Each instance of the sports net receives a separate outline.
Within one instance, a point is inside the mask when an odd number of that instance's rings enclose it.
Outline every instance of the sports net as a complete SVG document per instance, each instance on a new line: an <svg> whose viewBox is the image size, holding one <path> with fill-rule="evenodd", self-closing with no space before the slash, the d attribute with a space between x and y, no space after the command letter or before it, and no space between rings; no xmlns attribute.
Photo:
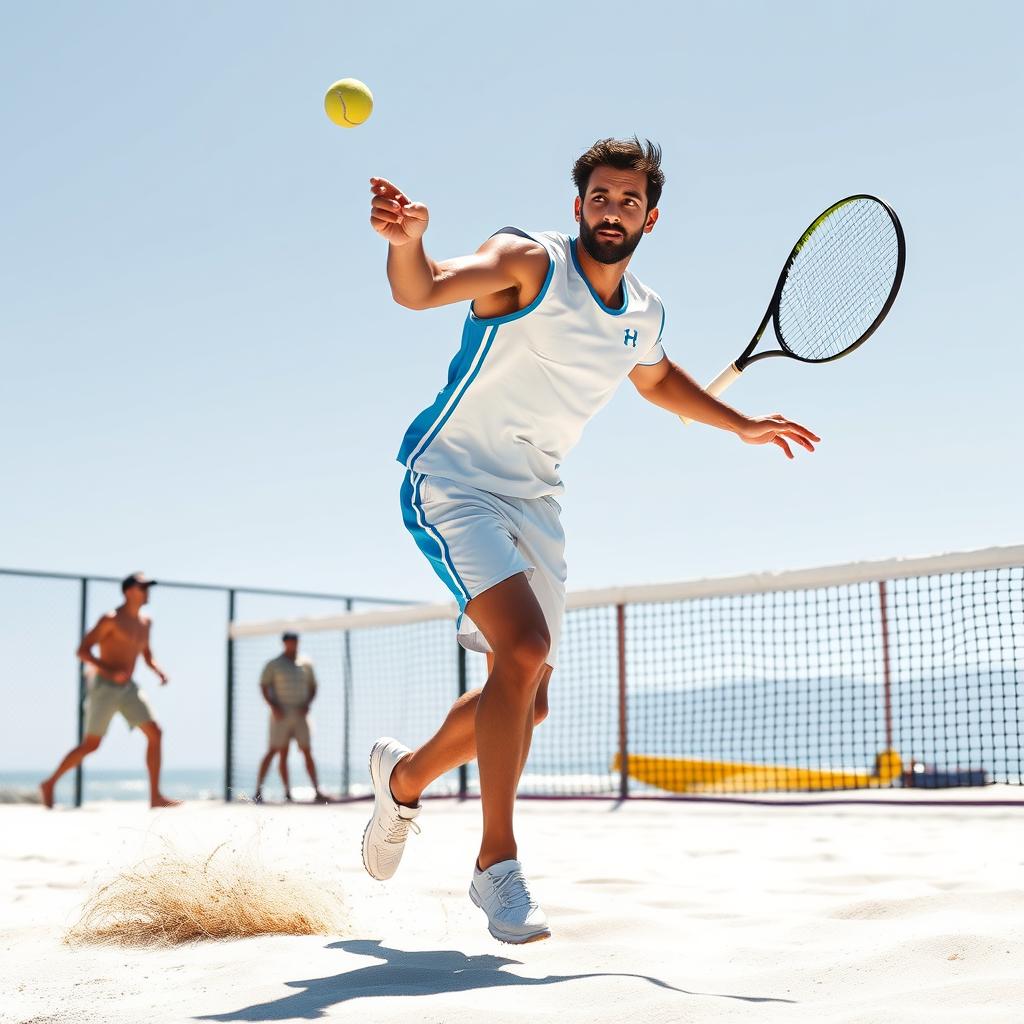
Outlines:
<svg viewBox="0 0 1024 1024"><path fill-rule="evenodd" d="M549 693L549 718L537 728L519 793L540 796L687 796L1022 783L1022 681L1024 646L1024 546L937 557L571 594L562 642ZM435 732L458 693L481 686L487 676L484 656L459 653L454 637L452 605L426 605L317 619L235 624L234 780L244 794L266 747L267 711L257 687L262 665L279 652L282 628L293 628L316 667L321 689L313 710L313 747L325 788L354 798L368 794L367 753L378 735L392 735L415 747ZM429 795L475 794L480 790L474 764L435 782Z"/></svg>

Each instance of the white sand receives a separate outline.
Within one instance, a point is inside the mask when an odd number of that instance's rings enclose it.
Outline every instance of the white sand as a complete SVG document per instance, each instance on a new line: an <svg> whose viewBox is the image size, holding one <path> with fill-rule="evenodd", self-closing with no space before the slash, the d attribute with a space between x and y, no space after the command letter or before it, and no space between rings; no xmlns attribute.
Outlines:
<svg viewBox="0 0 1024 1024"><path fill-rule="evenodd" d="M360 866L359 844L368 806L266 808L195 804L173 811L151 812L136 804L99 804L77 812L1 806L0 1020L6 1023L243 1021L484 1022L710 1021L1007 1024L1024 1016L1024 808L764 807L680 804L525 803L520 812L521 855L555 933L549 941L514 948L493 942L466 894L478 826L479 804L428 804L397 878L385 885L371 881ZM68 948L61 939L86 897L114 870L134 863L170 836L181 849L208 852L225 838L287 870L306 872L341 890L350 913L346 934L334 937L266 937L162 949Z"/></svg>

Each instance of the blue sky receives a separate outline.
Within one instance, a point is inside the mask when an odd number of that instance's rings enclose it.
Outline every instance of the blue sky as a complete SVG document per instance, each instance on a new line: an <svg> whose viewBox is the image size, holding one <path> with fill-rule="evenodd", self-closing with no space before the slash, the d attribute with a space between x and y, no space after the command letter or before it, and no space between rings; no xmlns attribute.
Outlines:
<svg viewBox="0 0 1024 1024"><path fill-rule="evenodd" d="M570 587L582 588L1020 542L1021 349L1016 308L1022 277L1021 8L1007 3L525 3L499 17L476 3L397 7L390 21L369 4L5 4L1 12L0 321L6 365L0 382L1 564L118 574L140 566L159 576L437 599L446 595L400 525L396 451L406 425L442 385L465 309L410 312L391 303L384 271L385 247L367 225L368 176L386 175L432 210L427 250L439 258L470 251L501 224L573 231L570 164L597 137L638 133L662 144L668 181L656 230L639 248L632 269L667 302L666 350L700 379L711 379L742 347L760 318L783 259L802 228L831 201L855 191L878 192L900 211L910 249L900 301L878 334L849 360L817 369L774 360L755 366L729 394L744 411L782 411L823 435L819 453L796 461L678 421L641 401L628 385L592 424L565 468ZM333 127L321 109L325 87L344 75L366 80L377 98L373 119L355 131Z"/></svg>

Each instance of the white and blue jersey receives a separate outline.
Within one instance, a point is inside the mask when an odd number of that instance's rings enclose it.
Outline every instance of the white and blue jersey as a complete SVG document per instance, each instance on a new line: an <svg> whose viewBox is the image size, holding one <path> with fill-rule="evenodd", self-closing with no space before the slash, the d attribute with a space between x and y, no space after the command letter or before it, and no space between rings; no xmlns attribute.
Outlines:
<svg viewBox="0 0 1024 1024"><path fill-rule="evenodd" d="M470 308L459 351L450 364L447 384L408 428L398 458L407 468L400 495L405 526L462 609L481 593L517 573L524 573L542 610L550 634L549 666L555 663L565 603L564 537L555 495L563 490L559 469L591 417L604 405L635 366L656 364L664 358L661 340L665 317L661 299L628 271L623 278L621 307L612 309L602 302L584 276L577 257L575 240L556 232L530 233L504 229L539 242L549 255L549 267L541 291L527 308L502 317L479 319ZM488 651L487 641L467 615L459 619L460 641L472 650Z"/></svg>
<svg viewBox="0 0 1024 1024"><path fill-rule="evenodd" d="M577 443L587 422L602 408L636 365L653 365L665 357L661 342L665 312L660 297L627 271L622 279L622 305L614 310L603 303L584 276L577 257L576 240L557 232L527 233L508 228L543 245L550 259L547 276L537 297L528 307L503 317L477 318L471 307L464 326L461 347L449 366L448 381L431 405L416 417L406 432L397 458L413 473L444 477L499 495L528 499L557 494L564 490L559 471L567 454Z"/></svg>

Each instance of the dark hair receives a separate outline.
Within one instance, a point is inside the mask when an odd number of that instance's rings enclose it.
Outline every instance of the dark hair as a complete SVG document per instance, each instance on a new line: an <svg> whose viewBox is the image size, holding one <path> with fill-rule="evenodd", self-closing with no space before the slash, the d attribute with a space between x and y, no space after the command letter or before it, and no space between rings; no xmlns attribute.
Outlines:
<svg viewBox="0 0 1024 1024"><path fill-rule="evenodd" d="M661 197L665 179L661 166L662 149L648 139L642 144L637 136L622 140L610 138L599 140L592 145L589 150L578 158L572 169L572 177L581 198L585 197L586 190L593 170L600 165L643 172L647 177L647 210L656 207Z"/></svg>

